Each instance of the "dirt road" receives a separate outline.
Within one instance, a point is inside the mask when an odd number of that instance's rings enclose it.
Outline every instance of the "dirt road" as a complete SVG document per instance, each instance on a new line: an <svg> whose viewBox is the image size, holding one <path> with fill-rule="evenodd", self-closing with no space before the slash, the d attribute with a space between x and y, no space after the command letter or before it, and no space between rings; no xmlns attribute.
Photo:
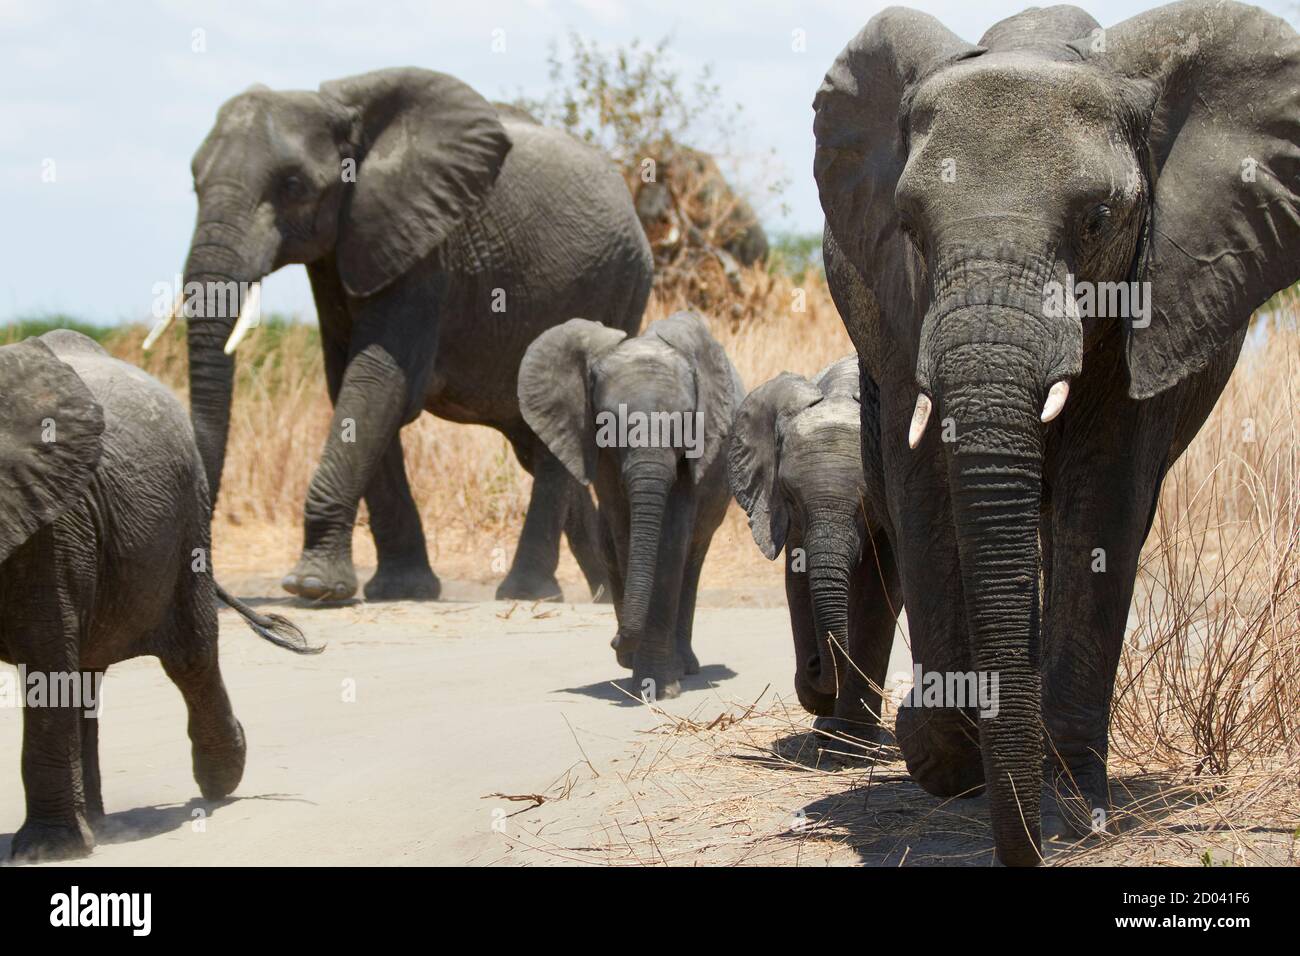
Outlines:
<svg viewBox="0 0 1300 956"><path fill-rule="evenodd" d="M869 765L820 754L790 687L793 655L781 593L771 588L702 590L695 643L704 671L684 681L682 697L650 707L637 700L608 646L615 622L609 605L492 602L490 585L450 583L446 601L336 607L279 606L328 649L320 657L298 658L257 640L231 611L221 612L223 672L249 741L247 770L234 798L217 803L202 800L191 777L183 700L151 658L112 668L105 685L101 753L107 821L89 865L438 864L505 865L604 864L986 865L993 858L985 799L941 802L917 788L898 759ZM1297 854L1286 773L1269 775L1214 802L1179 778L1112 764L1112 792L1122 837L1091 841L1052 855L1052 862L1202 864L1208 852L1216 862L1294 863ZM23 818L23 793L18 772L22 719L17 709L0 711L0 752L9 763L0 777L0 861ZM889 673L907 676L911 663L901 627ZM237 594L273 594L273 581L232 581Z"/></svg>
<svg viewBox="0 0 1300 956"><path fill-rule="evenodd" d="M506 798L568 791L564 819L571 828L586 819L597 828L604 808L598 797L583 808L572 784L613 778L634 760L643 737L670 716L719 715L739 703L773 699L773 687L788 695L793 656L784 607L708 607L700 609L695 642L704 670L684 683L683 695L655 712L634 698L608 646L615 620L610 605L526 605L480 600L482 588L450 585L448 602L287 609L313 640L329 645L319 657L298 658L261 643L230 610L221 612L223 672L249 742L247 770L235 798L216 805L201 799L191 777L183 701L152 658L113 667L105 683L101 754L108 825L90 862L101 864L267 864L486 863L544 859L516 844L525 811L537 801ZM23 794L18 773L22 714L0 712L0 750L11 764L0 779L0 859L23 816Z"/></svg>

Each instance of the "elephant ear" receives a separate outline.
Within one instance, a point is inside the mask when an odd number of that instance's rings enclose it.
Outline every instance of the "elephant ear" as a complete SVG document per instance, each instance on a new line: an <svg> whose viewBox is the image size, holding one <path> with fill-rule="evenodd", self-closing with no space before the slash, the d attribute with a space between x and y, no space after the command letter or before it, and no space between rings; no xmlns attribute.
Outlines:
<svg viewBox="0 0 1300 956"><path fill-rule="evenodd" d="M899 111L908 89L920 79L946 64L980 54L984 50L961 40L930 15L894 7L875 15L834 61L814 99L815 176L831 242L860 276L861 308L868 309L867 324L885 324L887 334L895 341L906 345L915 359L917 330L923 304L923 264L910 243L901 235L894 201L896 185L908 158ZM855 343L868 359L879 354L877 343Z"/></svg>
<svg viewBox="0 0 1300 956"><path fill-rule="evenodd" d="M648 325L645 334L657 337L686 357L695 373L696 397L696 411L703 414L704 439L702 453L698 458L688 459L693 479L698 481L721 450L725 448L736 409L743 396L743 387L735 370L721 346L713 337L698 314L688 311L681 311Z"/></svg>
<svg viewBox="0 0 1300 956"><path fill-rule="evenodd" d="M383 70L324 83L320 93L357 112L360 126L356 180L346 195L340 217L337 262L344 287L352 296L365 296L382 289L445 240L492 188L512 144L493 105L465 84L445 74L413 68Z"/></svg>
<svg viewBox="0 0 1300 956"><path fill-rule="evenodd" d="M755 542L766 558L773 561L784 547L789 525L789 517L784 498L778 485L779 463L779 424L782 417L796 414L820 402L824 396L820 389L803 377L787 372L758 387L741 404L733 422L728 454L728 476L732 492L746 513Z"/></svg>
<svg viewBox="0 0 1300 956"><path fill-rule="evenodd" d="M597 453L594 414L591 404L590 370L595 361L626 338L626 333L592 321L575 318L548 330L532 342L520 364L517 392L524 421L576 479L587 486L594 479Z"/></svg>
<svg viewBox="0 0 1300 956"><path fill-rule="evenodd" d="M1126 334L1131 397L1153 397L1204 367L1242 330L1252 313L1274 293L1300 280L1300 40L1287 23L1254 7L1227 2L1183 2L1151 10L1105 31L1103 49L1081 41L1079 51L1129 78L1153 86L1156 97L1149 142L1154 204L1139 277L1149 281L1150 323L1145 327L1131 326Z"/></svg>
<svg viewBox="0 0 1300 956"><path fill-rule="evenodd" d="M37 338L0 349L0 563L41 528L55 520L76 502L88 485L100 458L104 413L78 375Z"/></svg>

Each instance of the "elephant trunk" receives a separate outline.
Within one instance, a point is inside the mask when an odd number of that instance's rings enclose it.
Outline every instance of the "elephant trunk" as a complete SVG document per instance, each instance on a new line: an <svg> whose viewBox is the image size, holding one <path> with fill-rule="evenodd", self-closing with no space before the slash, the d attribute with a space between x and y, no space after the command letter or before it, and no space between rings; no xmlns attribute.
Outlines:
<svg viewBox="0 0 1300 956"><path fill-rule="evenodd" d="M958 703L980 708L980 732L985 778L998 858L1007 865L1034 865L1040 862L1040 802L1042 751L1039 657L1039 519L1042 467L1042 430L1038 418L1043 392L1020 373L988 380L989 372L1007 364L1006 348L965 346L949 351L944 359L952 365L982 372L983 381L944 381L941 388L944 413L957 423L957 441L947 447L949 479L978 700Z"/></svg>
<svg viewBox="0 0 1300 956"><path fill-rule="evenodd" d="M232 200L224 200L218 213L202 207L184 268L191 417L213 504L217 499L222 475L229 427L235 367L234 355L226 355L224 349L253 285L270 271L271 241L258 241L256 236L267 232L253 228L255 217Z"/></svg>
<svg viewBox="0 0 1300 956"><path fill-rule="evenodd" d="M848 610L851 572L858 558L859 533L853 515L833 508L828 510L819 509L807 528L804 543L807 554L809 591L812 599L817 647L807 649L805 672L811 686L823 694L836 695L845 678L850 664L848 657Z"/></svg>
<svg viewBox="0 0 1300 956"><path fill-rule="evenodd" d="M647 456L639 456L631 459L625 467L623 476L628 498L630 525L628 565L624 589L621 629L635 642L643 638L653 590L664 516L675 473L671 466Z"/></svg>

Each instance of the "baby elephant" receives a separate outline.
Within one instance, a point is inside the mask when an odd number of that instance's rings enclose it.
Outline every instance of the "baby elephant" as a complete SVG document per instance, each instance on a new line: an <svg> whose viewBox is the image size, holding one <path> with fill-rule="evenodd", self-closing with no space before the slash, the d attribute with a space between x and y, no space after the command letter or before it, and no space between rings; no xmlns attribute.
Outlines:
<svg viewBox="0 0 1300 956"><path fill-rule="evenodd" d="M755 389L743 402L736 416L729 453L729 476L735 496L747 513L755 541L768 560L786 548L786 589L796 654L795 690L801 705L818 716L816 728L874 743L881 741L880 705L901 593L892 553L879 521L871 516L863 467L862 423L875 417L878 404L873 393L860 400L858 359L850 356L825 369L813 381L787 372Z"/></svg>
<svg viewBox="0 0 1300 956"><path fill-rule="evenodd" d="M244 769L245 737L231 707L218 666L217 597L236 609L262 638L301 653L316 652L284 618L260 616L219 589L209 569L210 497L188 417L169 391L142 371L110 357L98 344L76 332L57 331L0 349L0 660L19 666L24 726L21 762L27 818L12 840L11 856L22 861L86 856L93 847L92 827L103 814L97 742L99 685L108 666L136 656L156 655L186 699L195 778L205 799L220 799L235 790Z"/></svg>
<svg viewBox="0 0 1300 956"><path fill-rule="evenodd" d="M725 515L729 500L724 450L743 387L733 366L697 314L681 312L651 324L638 338L584 319L573 319L542 334L531 344L520 366L519 396L525 421L580 483L595 485L603 553L619 625L613 644L620 665L631 668L643 699L676 697L681 675L698 673L699 664L691 648L692 624L701 568L713 535Z"/></svg>

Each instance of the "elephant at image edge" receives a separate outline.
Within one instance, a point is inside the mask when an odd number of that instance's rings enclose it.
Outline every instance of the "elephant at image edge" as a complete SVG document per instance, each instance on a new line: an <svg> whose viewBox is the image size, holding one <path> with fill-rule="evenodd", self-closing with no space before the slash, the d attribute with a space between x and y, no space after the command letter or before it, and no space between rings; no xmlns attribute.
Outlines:
<svg viewBox="0 0 1300 956"><path fill-rule="evenodd" d="M194 776L205 799L220 799L235 790L243 774L246 745L243 729L233 714L219 668L216 598L235 608L260 637L298 653L314 653L294 626L278 616L261 616L223 592L207 569L195 570L193 561L209 553L209 494L188 418L170 391L142 371L110 357L98 344L78 333L60 330L0 349L0 661L27 667L27 676L44 675L51 693L66 678L101 678L110 665L138 656L157 656L186 699ZM26 794L26 819L12 839L11 856L22 861L86 856L94 846L92 827L104 816L99 763L97 701L80 700L81 706L57 706L48 698L42 706L23 706L22 776Z"/></svg>
<svg viewBox="0 0 1300 956"><path fill-rule="evenodd" d="M915 661L927 672L981 672L998 676L998 715L976 722L970 709L902 707L896 733L910 770L922 787L943 797L988 790L997 857L1010 865L1040 861L1041 836L1070 837L1105 825L1110 806L1106 764L1110 702L1141 546L1150 528L1163 476L1198 431L1231 373L1252 311L1300 276L1300 42L1288 24L1255 8L1228 2L1185 2L1154 9L1103 31L1076 7L1035 8L996 24L972 47L928 15L895 7L876 15L836 59L815 98L815 175L826 217L824 252L830 289L867 373L880 385L879 470L866 479L884 488L890 539L898 561ZM1045 289L1068 280L1149 282L1150 323L1082 315L1076 302L1045 309ZM1104 574L1092 571L1098 548L1107 560Z"/></svg>
<svg viewBox="0 0 1300 956"><path fill-rule="evenodd" d="M729 453L729 473L732 490L747 514L755 542L769 561L786 551L785 583L796 657L795 690L801 705L818 716L813 727L828 733L874 743L882 742L881 701L901 597L893 553L864 481L862 440L864 419L875 421L879 401L871 378L860 379L858 359L852 355L824 369L812 380L786 372L753 390L742 403L734 420ZM860 398L860 380L867 393Z"/></svg>
<svg viewBox="0 0 1300 956"><path fill-rule="evenodd" d="M725 453L734 413L745 392L733 365L697 315L682 311L650 324L641 336L629 338L623 332L576 318L541 335L526 352L519 379L520 403L527 421L578 481L595 486L605 566L612 592L619 629L613 642L619 664L632 669L637 690L650 699L678 696L681 676L700 671L690 643L700 572L712 538L730 502ZM633 415L680 412L701 417L699 456L687 456L685 447L608 447L598 440L597 415L617 421L623 411L632 436Z"/></svg>
<svg viewBox="0 0 1300 956"><path fill-rule="evenodd" d="M418 69L390 69L325 83L318 92L252 89L227 101L192 163L199 213L184 273L186 283L254 282L288 263L306 263L318 314L333 421L305 503L303 556L284 580L286 590L307 598L348 598L357 588L350 547L358 504L365 496L379 567L364 589L368 599L436 598L440 591L405 472L399 429L426 410L450 421L488 425L504 434L535 483L516 553L498 598L555 598L561 593L554 577L562 528L593 590L603 583L591 499L547 452L520 415L516 393L517 371L526 347L542 331L580 313L629 333L638 329L652 279L652 259L625 185L604 157L564 133L498 110L463 83L446 75ZM224 349L236 324L234 315L191 316L188 328L192 418L215 502L222 471L230 418L234 360Z"/></svg>

